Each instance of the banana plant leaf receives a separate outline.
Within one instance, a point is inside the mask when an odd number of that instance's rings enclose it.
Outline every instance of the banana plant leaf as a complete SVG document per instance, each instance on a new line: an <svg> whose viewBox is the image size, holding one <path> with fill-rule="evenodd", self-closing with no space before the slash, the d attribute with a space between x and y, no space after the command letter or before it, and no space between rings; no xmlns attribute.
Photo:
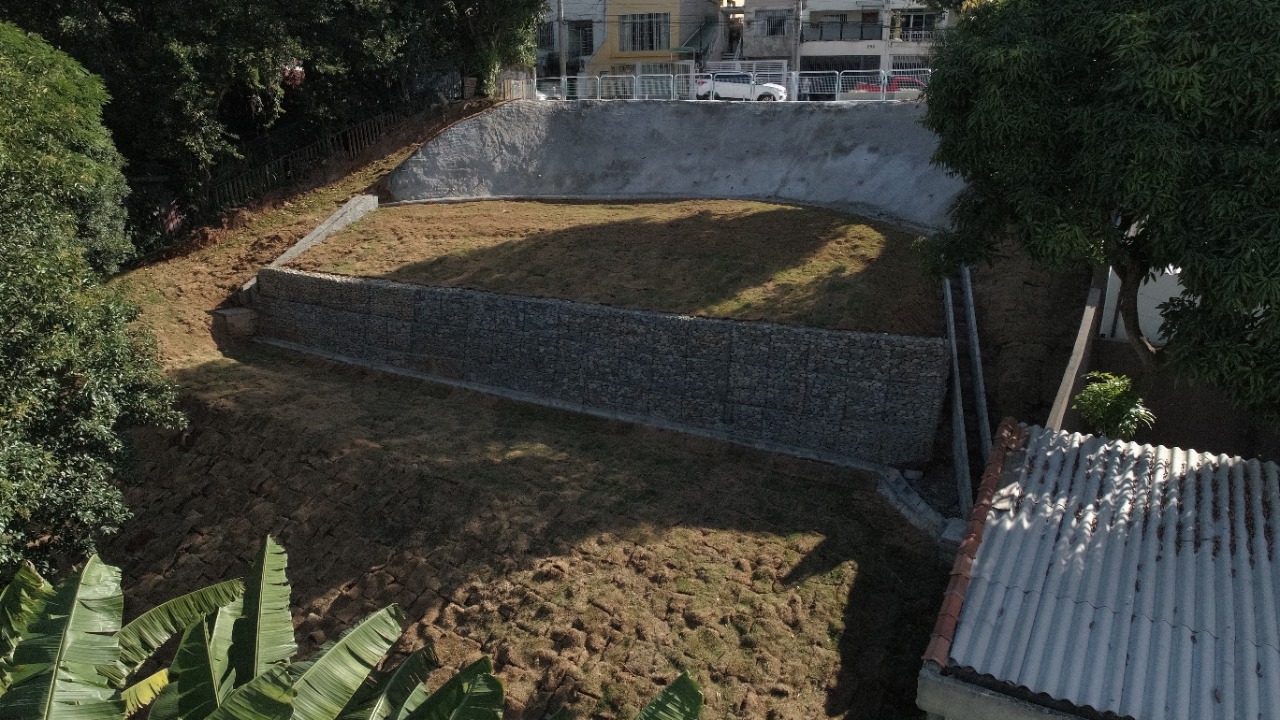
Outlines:
<svg viewBox="0 0 1280 720"><path fill-rule="evenodd" d="M295 673L294 720L337 720L400 634L403 615L397 606L392 605L370 615L303 667L301 673Z"/></svg>
<svg viewBox="0 0 1280 720"><path fill-rule="evenodd" d="M697 720L702 712L703 696L697 683L690 678L686 672L682 672L680 676L667 687L637 715L636 720Z"/></svg>
<svg viewBox="0 0 1280 720"><path fill-rule="evenodd" d="M265 672L274 665L289 660L297 651L289 605L290 587L286 574L287 554L269 535L249 574L245 579L242 612L232 628L232 642L229 652L230 662L236 673L236 684L245 684Z"/></svg>
<svg viewBox="0 0 1280 720"><path fill-rule="evenodd" d="M131 717L145 707L153 703L158 696L169 684L169 673L167 669L163 669L143 679L121 691L121 696L125 704L125 718Z"/></svg>
<svg viewBox="0 0 1280 720"><path fill-rule="evenodd" d="M367 685L353 699L341 716L345 720L402 720L429 696L424 684L431 672L440 666L431 646L427 646L413 653L392 670L378 675L376 682Z"/></svg>
<svg viewBox="0 0 1280 720"><path fill-rule="evenodd" d="M126 677L137 670L157 649L175 635L212 612L238 599L243 594L243 583L237 579L215 584L170 600L144 613L123 627L117 635L120 644L121 658L118 675L111 670L103 670L117 686L122 686Z"/></svg>
<svg viewBox="0 0 1280 720"><path fill-rule="evenodd" d="M170 667L169 676L169 682L159 693L148 710L147 720L178 720L179 716L178 705L178 689L174 672Z"/></svg>
<svg viewBox="0 0 1280 720"><path fill-rule="evenodd" d="M180 643L172 668L175 675L178 695L177 702L178 715L183 718L205 718L221 706L234 687L234 671L230 666L225 651L216 645L217 622L230 623L229 619L215 611L188 627Z"/></svg>
<svg viewBox="0 0 1280 720"><path fill-rule="evenodd" d="M492 675L492 662L486 657L465 668L445 683L407 716L407 720L497 720L501 718L504 705L504 692L500 681Z"/></svg>
<svg viewBox="0 0 1280 720"><path fill-rule="evenodd" d="M0 593L0 693L8 686L5 666L30 623L38 614L53 591L53 587L37 572L32 564L28 562L20 566L13 579Z"/></svg>
<svg viewBox="0 0 1280 720"><path fill-rule="evenodd" d="M204 718L189 718L184 716L182 720L286 720L291 717L293 692L290 678L286 670L280 666L273 666L228 694L224 703Z"/></svg>
<svg viewBox="0 0 1280 720"><path fill-rule="evenodd" d="M12 685L0 699L0 720L117 720L124 713L124 704L119 695L96 670L96 666L113 665L119 659L119 646L114 634L120 629L123 606L119 570L103 563L96 555L89 559L84 568L60 584L28 627L23 640L15 649L10 665Z"/></svg>

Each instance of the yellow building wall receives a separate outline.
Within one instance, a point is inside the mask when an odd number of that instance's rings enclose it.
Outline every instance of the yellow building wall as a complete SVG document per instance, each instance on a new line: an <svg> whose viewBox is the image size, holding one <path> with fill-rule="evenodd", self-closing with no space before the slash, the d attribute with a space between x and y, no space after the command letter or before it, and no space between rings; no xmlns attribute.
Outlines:
<svg viewBox="0 0 1280 720"><path fill-rule="evenodd" d="M587 72L594 75L612 71L615 64L648 63L669 63L692 59L692 54L672 51L698 28L702 21L701 16L686 14L687 0L610 0L607 6L606 37L593 57ZM621 15L669 12L671 17L670 34L670 50L621 52L619 39Z"/></svg>

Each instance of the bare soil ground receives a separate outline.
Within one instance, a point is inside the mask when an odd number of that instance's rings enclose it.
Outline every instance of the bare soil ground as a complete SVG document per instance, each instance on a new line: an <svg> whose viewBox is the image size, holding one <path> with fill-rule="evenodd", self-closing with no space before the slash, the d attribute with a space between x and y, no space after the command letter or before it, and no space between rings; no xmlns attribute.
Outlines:
<svg viewBox="0 0 1280 720"><path fill-rule="evenodd" d="M933 545L880 500L870 479L855 472L653 430L548 410L351 368L260 346L219 347L210 337L208 314L264 264L404 158L407 147L335 183L244 215L173 255L121 278L155 331L191 426L183 433L139 432L124 490L136 518L102 549L106 560L123 566L130 615L200 584L242 574L265 533L273 533L290 551L297 629L306 652L333 637L367 611L395 602L405 609L409 625L402 651L433 640L443 661L455 668L483 654L493 655L510 697L508 717L535 719L564 702L580 717L627 718L683 667L702 683L709 701L704 718L914 718L915 677L946 576Z"/></svg>
<svg viewBox="0 0 1280 720"><path fill-rule="evenodd" d="M316 360L265 347L249 347L177 374L192 428L180 436L144 432L137 437L138 459L125 496L138 516L103 553L125 569L131 613L197 585L241 574L264 534L271 533L289 549L298 634L310 650L384 604L399 603L410 620L402 651L433 641L442 660L455 667L488 654L509 691L508 717L536 720L563 702L580 718L628 718L683 668L704 685L708 718L915 718L915 680L947 571L931 541L902 521L878 496L873 480L856 472L645 428L534 407Z"/></svg>
<svg viewBox="0 0 1280 720"><path fill-rule="evenodd" d="M876 222L823 209L741 201L693 200L618 204L512 201L403 206L378 210L299 257L293 267L340 274L379 277L406 282L569 299L657 311L935 337L942 332L938 282L924 274L919 255L912 250L913 235Z"/></svg>

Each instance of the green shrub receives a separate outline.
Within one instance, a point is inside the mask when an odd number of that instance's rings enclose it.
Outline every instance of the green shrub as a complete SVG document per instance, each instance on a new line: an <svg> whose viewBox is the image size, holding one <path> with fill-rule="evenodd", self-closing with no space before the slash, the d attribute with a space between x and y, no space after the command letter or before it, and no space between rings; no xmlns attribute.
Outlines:
<svg viewBox="0 0 1280 720"><path fill-rule="evenodd" d="M174 425L181 419L172 409L174 391L162 378L150 336L133 324L137 311L118 292L103 285L90 260L108 270L127 253L119 201L123 191L118 158L97 118L105 98L100 84L68 57L8 25L0 24L0 207L0 431L0 577L6 577L26 558L49 570L91 551L95 535L112 532L127 515L120 493L110 482L124 448L118 434L125 427L151 423Z"/></svg>
<svg viewBox="0 0 1280 720"><path fill-rule="evenodd" d="M1082 419L1091 432L1115 439L1131 439L1142 425L1151 427L1156 416L1146 407L1132 386L1131 380L1126 376L1093 371L1084 377L1090 382L1075 397L1072 407L1080 413Z"/></svg>

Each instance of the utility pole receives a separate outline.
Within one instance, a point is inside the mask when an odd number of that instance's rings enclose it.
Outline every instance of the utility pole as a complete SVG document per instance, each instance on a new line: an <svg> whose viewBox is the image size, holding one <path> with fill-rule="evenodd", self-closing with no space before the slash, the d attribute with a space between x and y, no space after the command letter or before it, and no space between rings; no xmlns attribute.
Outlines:
<svg viewBox="0 0 1280 720"><path fill-rule="evenodd" d="M794 7L794 20L792 44L792 66L791 70L794 72L799 72L800 60L801 33L802 31L801 18L804 7L804 0L795 0Z"/></svg>
<svg viewBox="0 0 1280 720"><path fill-rule="evenodd" d="M561 99L566 99L567 95L566 89L567 83L567 61L568 37L567 24L565 18L565 0L558 0L557 5L558 9L559 61L559 72L561 80Z"/></svg>

